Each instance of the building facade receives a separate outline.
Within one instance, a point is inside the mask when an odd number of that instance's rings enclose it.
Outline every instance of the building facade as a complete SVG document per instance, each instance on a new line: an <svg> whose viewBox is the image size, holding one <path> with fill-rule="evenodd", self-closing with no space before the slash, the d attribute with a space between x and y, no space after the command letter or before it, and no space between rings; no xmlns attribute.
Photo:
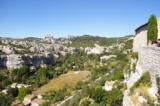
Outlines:
<svg viewBox="0 0 160 106"><path fill-rule="evenodd" d="M147 35L148 27L148 23L146 23L140 26L136 29L135 28L134 37L135 35L133 42L133 52L138 52L139 51L139 47L143 46L147 46ZM158 38L160 38L160 18L158 18L157 21L158 27L157 25L158 29Z"/></svg>

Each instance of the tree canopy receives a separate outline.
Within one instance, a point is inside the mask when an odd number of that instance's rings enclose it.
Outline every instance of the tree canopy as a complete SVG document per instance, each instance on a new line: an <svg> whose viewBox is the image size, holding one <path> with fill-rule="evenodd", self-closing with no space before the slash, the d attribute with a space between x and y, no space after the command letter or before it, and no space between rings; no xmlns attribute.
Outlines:
<svg viewBox="0 0 160 106"><path fill-rule="evenodd" d="M158 33L157 23L157 19L155 15L151 15L148 21L148 27L147 38L148 42L149 40L154 41L157 39Z"/></svg>
<svg viewBox="0 0 160 106"><path fill-rule="evenodd" d="M31 92L26 88L22 87L19 91L18 98L20 101L23 101L24 97Z"/></svg>

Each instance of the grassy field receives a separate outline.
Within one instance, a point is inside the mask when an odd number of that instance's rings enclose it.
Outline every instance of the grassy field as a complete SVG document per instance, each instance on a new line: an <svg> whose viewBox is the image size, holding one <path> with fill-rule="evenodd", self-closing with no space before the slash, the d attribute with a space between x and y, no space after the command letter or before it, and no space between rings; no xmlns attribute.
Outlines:
<svg viewBox="0 0 160 106"><path fill-rule="evenodd" d="M37 94L42 94L46 92L46 91L53 90L53 89L56 90L63 88L65 85L66 84L69 86L73 86L79 81L85 79L85 77L89 75L90 73L90 71L80 71L80 72L76 74L76 73L73 72L75 71L71 71L65 74L60 75L59 77L51 80L46 84L39 88L35 91L32 93Z"/></svg>

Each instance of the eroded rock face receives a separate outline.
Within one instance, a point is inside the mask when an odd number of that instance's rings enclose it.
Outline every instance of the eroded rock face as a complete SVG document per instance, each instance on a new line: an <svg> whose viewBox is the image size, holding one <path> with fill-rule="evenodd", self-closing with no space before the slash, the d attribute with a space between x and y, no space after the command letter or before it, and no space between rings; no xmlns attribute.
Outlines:
<svg viewBox="0 0 160 106"><path fill-rule="evenodd" d="M94 48L90 48L90 47L85 48L85 52L87 52L87 54L93 54L91 53L95 54L99 54L103 53L104 49L104 47L102 47L97 44L96 43Z"/></svg>
<svg viewBox="0 0 160 106"><path fill-rule="evenodd" d="M22 67L22 65L24 65L35 66L41 64L41 63L52 64L54 63L54 55L52 54L45 54L29 55L23 56L16 54L12 54L8 55L1 55L0 58L0 64L1 62L0 66L1 68L5 67L3 68L13 69Z"/></svg>
<svg viewBox="0 0 160 106"><path fill-rule="evenodd" d="M12 55L7 55L7 60L6 65L8 69L12 69L19 68L21 67L23 62L21 58L21 55L11 54Z"/></svg>
<svg viewBox="0 0 160 106"><path fill-rule="evenodd" d="M7 56L5 55L0 55L0 68L6 68L7 67L6 64L7 60Z"/></svg>
<svg viewBox="0 0 160 106"><path fill-rule="evenodd" d="M8 45L9 46L1 46L0 49L7 54L15 54L15 49L12 47Z"/></svg>
<svg viewBox="0 0 160 106"><path fill-rule="evenodd" d="M47 34L43 40L49 43L55 43L55 40L54 40L52 35L50 34L48 34L48 36Z"/></svg>
<svg viewBox="0 0 160 106"><path fill-rule="evenodd" d="M23 64L27 65L31 65L35 66L41 64L41 63L52 64L54 63L54 55L52 54L38 54L36 55L31 56L27 55L22 57L23 63Z"/></svg>

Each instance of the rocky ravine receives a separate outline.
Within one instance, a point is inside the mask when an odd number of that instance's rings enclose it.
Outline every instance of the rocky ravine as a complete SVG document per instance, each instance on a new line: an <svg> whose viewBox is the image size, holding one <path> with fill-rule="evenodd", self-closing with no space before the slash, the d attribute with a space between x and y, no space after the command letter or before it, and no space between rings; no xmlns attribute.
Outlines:
<svg viewBox="0 0 160 106"><path fill-rule="evenodd" d="M34 66L38 65L42 63L47 64L54 64L54 60L59 56L56 54L60 53L61 55L65 55L70 52L70 53L74 53L78 52L78 49L74 47L67 47L61 44L65 44L71 43L68 38L64 38L62 42L57 40L53 38L53 36L49 34L50 35L46 35L44 39L37 39L33 38L25 39L18 39L4 38L0 38L0 68L5 68L12 69L19 68L23 65Z"/></svg>

